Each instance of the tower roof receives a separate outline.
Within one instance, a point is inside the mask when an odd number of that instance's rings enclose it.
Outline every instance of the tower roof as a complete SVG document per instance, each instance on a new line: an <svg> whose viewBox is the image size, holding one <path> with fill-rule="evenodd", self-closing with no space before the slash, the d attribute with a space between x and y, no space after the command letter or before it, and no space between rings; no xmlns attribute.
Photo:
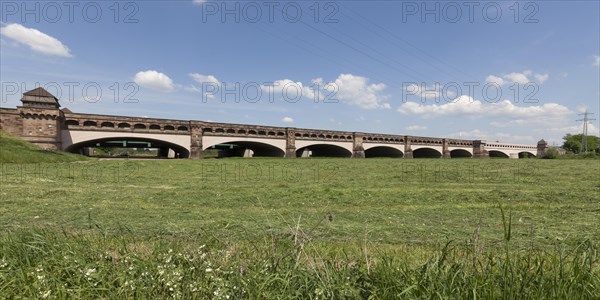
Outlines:
<svg viewBox="0 0 600 300"><path fill-rule="evenodd" d="M41 104L45 106L51 105L57 108L61 106L60 105L57 98L42 87L39 87L35 89L24 93L21 100L25 105L30 106L34 106L37 104Z"/></svg>

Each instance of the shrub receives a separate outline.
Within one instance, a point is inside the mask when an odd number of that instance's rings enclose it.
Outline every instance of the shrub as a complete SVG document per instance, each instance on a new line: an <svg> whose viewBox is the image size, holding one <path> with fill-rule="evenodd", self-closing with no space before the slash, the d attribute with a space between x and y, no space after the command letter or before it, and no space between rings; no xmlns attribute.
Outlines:
<svg viewBox="0 0 600 300"><path fill-rule="evenodd" d="M554 148L549 148L546 152L546 154L541 158L548 159L554 159L558 158L559 154L557 150Z"/></svg>

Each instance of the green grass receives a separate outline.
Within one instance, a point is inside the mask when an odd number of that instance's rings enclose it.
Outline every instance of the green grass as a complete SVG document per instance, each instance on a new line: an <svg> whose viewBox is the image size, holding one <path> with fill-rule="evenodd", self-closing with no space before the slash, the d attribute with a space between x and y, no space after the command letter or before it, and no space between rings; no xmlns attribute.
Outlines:
<svg viewBox="0 0 600 300"><path fill-rule="evenodd" d="M44 150L19 138L10 135L1 130L0 131L0 163L49 163L68 162L86 160L88 157L64 152Z"/></svg>
<svg viewBox="0 0 600 300"><path fill-rule="evenodd" d="M0 202L0 267L0 295L29 297L48 297L119 298L218 298L225 295L235 298L479 298L600 298L600 268L597 247L600 240L600 185L597 161L563 160L329 159L212 159L208 160L106 161L87 161L74 163L2 164Z"/></svg>

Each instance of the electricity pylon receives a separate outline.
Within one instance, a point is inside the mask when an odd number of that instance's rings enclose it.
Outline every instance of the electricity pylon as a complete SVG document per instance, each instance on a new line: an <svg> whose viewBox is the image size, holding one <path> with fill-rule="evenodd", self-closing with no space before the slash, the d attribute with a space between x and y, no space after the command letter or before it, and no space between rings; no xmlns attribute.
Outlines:
<svg viewBox="0 0 600 300"><path fill-rule="evenodd" d="M593 115L593 113L588 113L587 110L583 113L577 115L584 115L583 119L577 120L575 121L583 121L583 127L582 146L582 150L585 154L586 153L588 152L588 141L587 137L588 133L588 122L596 120L597 119L592 119L588 118L588 115Z"/></svg>

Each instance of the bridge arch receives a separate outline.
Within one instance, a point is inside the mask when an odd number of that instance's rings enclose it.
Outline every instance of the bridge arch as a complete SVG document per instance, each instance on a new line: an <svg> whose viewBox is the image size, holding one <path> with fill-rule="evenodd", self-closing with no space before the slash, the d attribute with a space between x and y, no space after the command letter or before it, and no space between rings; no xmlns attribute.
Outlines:
<svg viewBox="0 0 600 300"><path fill-rule="evenodd" d="M189 158L190 154L189 150L180 145L161 140L137 137L108 137L104 138L101 138L89 140L73 144L65 148L65 151L75 153L90 155L86 153L85 148L93 148L98 146L105 147L110 147L127 148L148 148L159 149L157 157L169 157L169 153L171 149L172 158Z"/></svg>
<svg viewBox="0 0 600 300"><path fill-rule="evenodd" d="M285 157L286 141L282 139L256 138L246 137L214 136L203 136L203 150L216 149L220 151L220 157Z"/></svg>
<svg viewBox="0 0 600 300"><path fill-rule="evenodd" d="M387 158L402 158L404 155L403 151L397 148L392 146L382 145L376 145L369 147L368 148L365 144L364 146L365 150L365 157L368 158L382 157Z"/></svg>
<svg viewBox="0 0 600 300"><path fill-rule="evenodd" d="M490 158L509 158L510 156L510 155L502 151L498 150L489 150L488 153Z"/></svg>
<svg viewBox="0 0 600 300"><path fill-rule="evenodd" d="M442 153L440 151L433 148L425 147L421 147L413 151L413 158L440 158L442 157Z"/></svg>
<svg viewBox="0 0 600 300"><path fill-rule="evenodd" d="M450 157L453 158L470 158L472 157L472 153L467 150L463 149L455 149L450 151Z"/></svg>
<svg viewBox="0 0 600 300"><path fill-rule="evenodd" d="M352 156L352 152L340 146L329 144L322 144L318 143L320 144L315 144L297 149L296 154L297 157L346 157L348 158Z"/></svg>
<svg viewBox="0 0 600 300"><path fill-rule="evenodd" d="M126 145L127 148L156 148L164 150L166 154L170 148L174 157L187 158L190 156L190 139L189 135L177 135L153 133L120 132L106 131L93 131L71 130L63 130L61 134L62 150L69 152L81 153L82 148L93 147L100 143L114 142L119 141L144 142L147 144L139 144L140 146ZM150 142L150 147L147 146Z"/></svg>
<svg viewBox="0 0 600 300"><path fill-rule="evenodd" d="M536 153L535 155L532 151L522 151L518 153L518 157L521 158L532 158L536 157Z"/></svg>
<svg viewBox="0 0 600 300"><path fill-rule="evenodd" d="M218 157L285 157L285 151L273 145L267 143L250 141L241 141L233 140L223 144L218 144L212 145L205 150L214 149L219 150L219 154Z"/></svg>
<svg viewBox="0 0 600 300"><path fill-rule="evenodd" d="M353 152L352 146L352 142L319 141L301 140L296 140L296 156L299 157L351 157Z"/></svg>

